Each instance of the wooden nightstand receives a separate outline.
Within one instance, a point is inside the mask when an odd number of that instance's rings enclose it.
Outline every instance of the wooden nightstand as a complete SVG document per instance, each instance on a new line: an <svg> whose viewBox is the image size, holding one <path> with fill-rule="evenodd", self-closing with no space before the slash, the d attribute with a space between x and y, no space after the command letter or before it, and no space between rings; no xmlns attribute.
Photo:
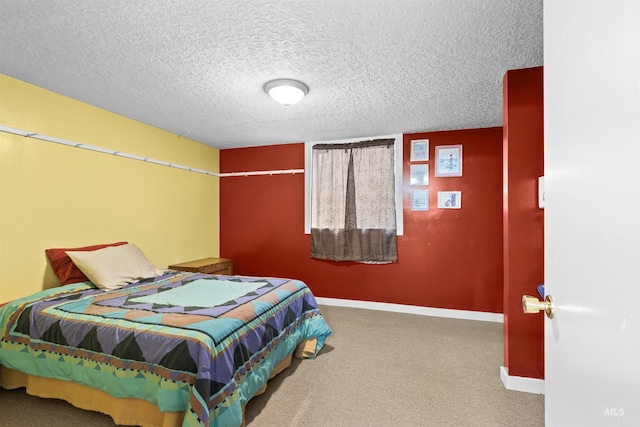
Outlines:
<svg viewBox="0 0 640 427"><path fill-rule="evenodd" d="M207 258L168 266L169 269L182 271L224 275L232 275L233 271L232 260L223 258Z"/></svg>

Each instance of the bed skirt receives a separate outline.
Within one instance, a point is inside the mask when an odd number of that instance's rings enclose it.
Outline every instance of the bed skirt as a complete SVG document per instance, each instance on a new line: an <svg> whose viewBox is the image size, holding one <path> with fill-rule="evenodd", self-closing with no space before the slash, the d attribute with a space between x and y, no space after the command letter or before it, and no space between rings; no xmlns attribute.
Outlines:
<svg viewBox="0 0 640 427"><path fill-rule="evenodd" d="M27 394L44 398L55 398L64 400L79 408L103 413L110 416L117 425L134 425L146 427L177 427L182 426L185 412L162 412L154 405L142 399L114 397L105 392L82 385L62 380L33 376L0 365L0 387L6 389L26 388ZM315 351L316 338L300 343L295 351L295 357L306 358ZM290 354L275 367L269 378L272 378L287 368L291 363L293 354ZM262 394L268 388L266 383L254 396ZM243 408L243 427L244 425L244 406Z"/></svg>

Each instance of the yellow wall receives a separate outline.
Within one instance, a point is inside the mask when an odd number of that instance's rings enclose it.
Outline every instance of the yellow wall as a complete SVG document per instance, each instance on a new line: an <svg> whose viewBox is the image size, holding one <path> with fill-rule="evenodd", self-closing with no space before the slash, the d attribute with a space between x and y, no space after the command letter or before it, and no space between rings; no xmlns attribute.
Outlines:
<svg viewBox="0 0 640 427"><path fill-rule="evenodd" d="M0 132L0 303L60 284L49 266L44 250L51 247L74 247L125 240L137 244L156 266L163 268L172 263L219 255L219 178L202 174ZM0 74L0 125L215 172L219 170L219 150L54 93Z"/></svg>

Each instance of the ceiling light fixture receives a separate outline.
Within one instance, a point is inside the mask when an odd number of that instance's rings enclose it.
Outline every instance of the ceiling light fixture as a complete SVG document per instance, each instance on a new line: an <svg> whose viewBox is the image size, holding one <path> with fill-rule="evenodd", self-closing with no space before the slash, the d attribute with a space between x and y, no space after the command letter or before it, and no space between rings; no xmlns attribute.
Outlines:
<svg viewBox="0 0 640 427"><path fill-rule="evenodd" d="M309 87L305 84L299 81L291 79L276 79L265 83L264 88L265 92L271 96L276 101L286 106L294 104L300 101L309 91Z"/></svg>

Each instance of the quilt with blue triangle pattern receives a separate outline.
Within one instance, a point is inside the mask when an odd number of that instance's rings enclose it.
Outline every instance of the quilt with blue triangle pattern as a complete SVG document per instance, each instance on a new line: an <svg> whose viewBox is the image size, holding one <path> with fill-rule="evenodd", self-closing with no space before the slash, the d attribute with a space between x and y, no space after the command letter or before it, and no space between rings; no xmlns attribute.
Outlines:
<svg viewBox="0 0 640 427"><path fill-rule="evenodd" d="M108 292L97 289L89 282L60 286L11 302L0 309L0 364L29 374L72 381L98 389L117 397L143 398L167 412L185 411L184 425L239 426L242 422L242 407L266 382L275 366L292 352L301 341L317 338L316 355L331 332L320 312L313 294L303 282L289 279L237 276L217 276L168 270L164 275Z"/></svg>

